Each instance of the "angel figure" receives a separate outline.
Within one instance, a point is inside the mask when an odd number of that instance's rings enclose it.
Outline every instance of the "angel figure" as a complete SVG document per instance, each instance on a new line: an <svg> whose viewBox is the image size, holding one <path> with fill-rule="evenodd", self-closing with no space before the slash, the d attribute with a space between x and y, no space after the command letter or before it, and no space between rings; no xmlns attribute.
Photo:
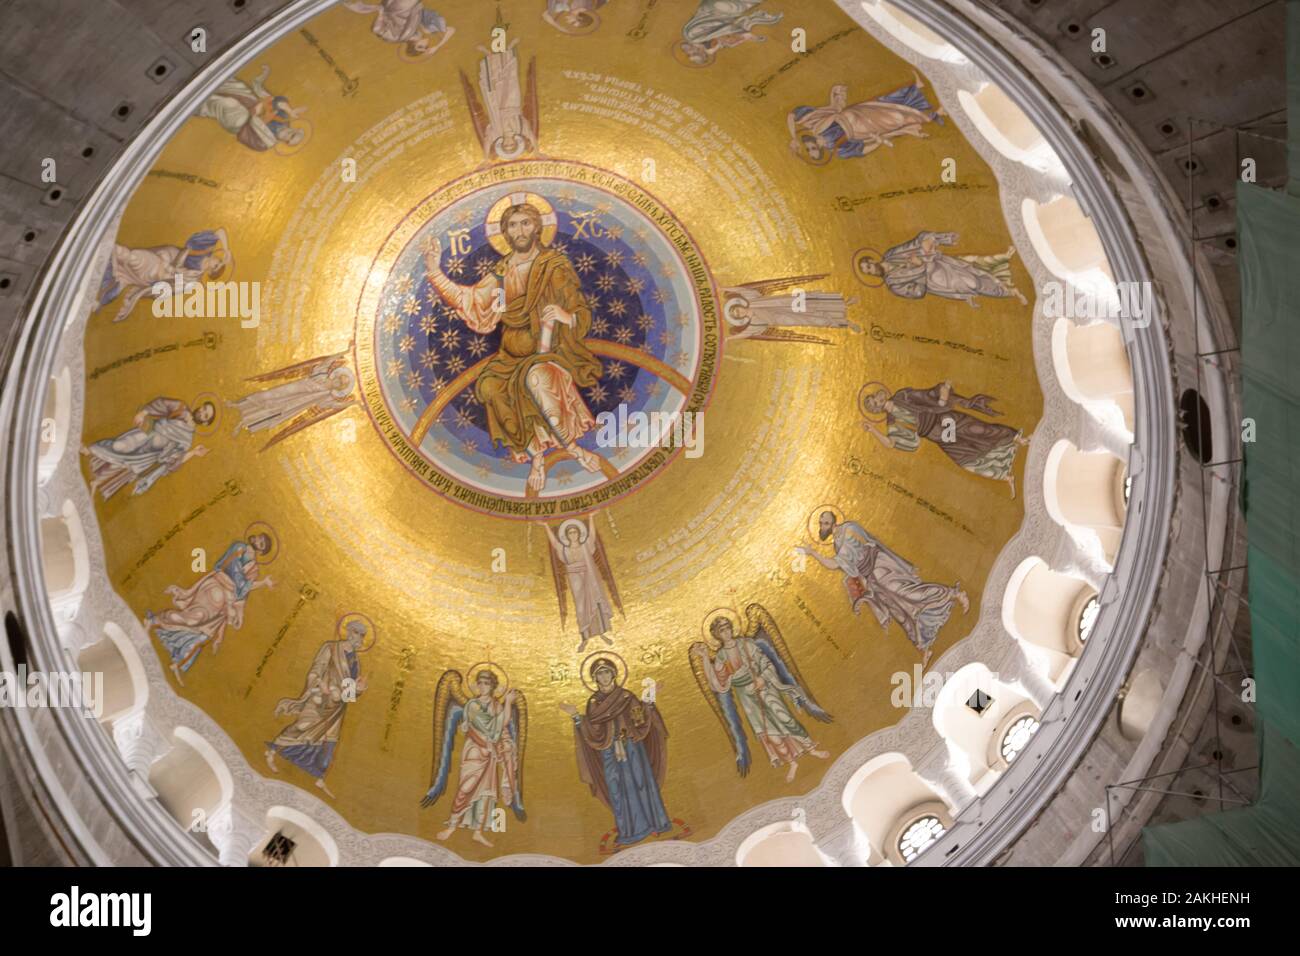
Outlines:
<svg viewBox="0 0 1300 956"><path fill-rule="evenodd" d="M255 432L287 425L268 440L261 450L265 450L295 433L325 420L357 403L355 395L355 374L349 366L346 351L311 359L274 371L250 378L249 382L268 382L286 379L283 383L254 392L228 404L240 412L240 419L235 428L236 435L241 430Z"/></svg>
<svg viewBox="0 0 1300 956"><path fill-rule="evenodd" d="M762 745L773 767L787 766L786 783L794 781L799 759L806 754L826 760L830 753L819 748L792 712L792 704L820 722L831 722L833 717L820 707L806 688L793 658L774 619L761 604L753 603L746 608L747 627L744 634L738 635L728 613L718 613L708 624L710 636L719 643L715 649L703 641L693 644L690 651L691 668L702 693L722 723L735 749L738 773L746 777L750 766L750 752L739 713Z"/></svg>
<svg viewBox="0 0 1300 956"><path fill-rule="evenodd" d="M482 95L481 101L467 75L461 70L460 76L474 128L483 150L485 162L514 160L525 153L538 150L539 114L535 57L529 61L526 92L520 90L518 57L515 51L516 39L506 51L492 53L480 47L484 55L479 66L479 89Z"/></svg>
<svg viewBox="0 0 1300 956"><path fill-rule="evenodd" d="M847 307L856 303L856 298L845 299L840 293L803 290L802 285L828 278L824 274L771 279L723 288L723 315L729 327L728 340L753 339L772 341L793 341L828 344L828 340L814 335L789 331L789 328L816 328L823 329L846 328L859 333L861 327L847 319Z"/></svg>
<svg viewBox="0 0 1300 956"><path fill-rule="evenodd" d="M593 513L585 524L577 518L567 520L561 524L558 535L547 525L543 524L550 544L551 564L559 606L562 629L566 622L566 587L571 592L581 637L577 652L581 653L591 638L599 636L608 646L614 642L605 635L612 627L611 601L622 615L623 608L614 577L601 539L596 530Z"/></svg>
<svg viewBox="0 0 1300 956"><path fill-rule="evenodd" d="M473 840L487 847L493 846L482 831L504 829L495 820L499 804L510 807L519 821L526 821L522 795L522 774L527 728L527 709L525 697L515 689L500 691L500 679L494 670L485 666L474 675L473 696L468 695L461 672L449 670L442 675L435 691L433 735L433 776L430 788L421 801L421 807L430 807L446 792L457 728L464 724L465 739L462 746L458 781L446 827L437 834L437 840L446 841L458 827L473 830Z"/></svg>

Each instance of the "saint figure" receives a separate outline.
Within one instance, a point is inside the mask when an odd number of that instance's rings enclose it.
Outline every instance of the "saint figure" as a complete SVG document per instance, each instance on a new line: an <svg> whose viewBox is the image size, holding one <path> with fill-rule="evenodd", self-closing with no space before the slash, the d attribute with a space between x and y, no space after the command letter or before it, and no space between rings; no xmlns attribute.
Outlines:
<svg viewBox="0 0 1300 956"><path fill-rule="evenodd" d="M617 834L614 845L626 848L654 834L670 833L673 826L662 801L661 790L666 773L668 732L654 702L644 701L618 683L618 668L611 659L602 657L593 662L589 672L596 685L583 715L573 704L563 703L559 706L573 720L579 776L597 798L613 812Z"/></svg>
<svg viewBox="0 0 1300 956"><path fill-rule="evenodd" d="M157 298L155 286L165 282L171 295L179 275L182 289L185 293L195 284L210 279L218 279L233 262L225 229L201 231L190 236L183 247L163 246L134 249L115 243L99 289L98 308L103 308L124 292L123 302L112 321L117 322L126 319L140 298Z"/></svg>
<svg viewBox="0 0 1300 956"><path fill-rule="evenodd" d="M941 247L955 245L959 237L957 233L939 233L924 231L911 241L892 247L880 258L860 253L855 264L860 279L882 281L892 293L902 298L917 299L930 295L966 301L971 307L978 307L977 297L1016 298L1023 306L1028 304L1026 297L1015 287L1010 264L1016 253L1015 246L1010 247L1002 254L985 256L977 255L950 256L940 251Z"/></svg>
<svg viewBox="0 0 1300 956"><path fill-rule="evenodd" d="M915 74L915 82L875 99L850 105L847 86L839 83L831 88L829 105L821 107L799 106L789 113L787 119L791 150L810 162L820 166L835 157L844 158L862 157L882 146L893 147L893 139L901 136L928 137L922 128L928 123L941 120L944 111L933 106L922 91L923 80Z"/></svg>
<svg viewBox="0 0 1300 956"><path fill-rule="evenodd" d="M269 74L269 66L264 66L251 84L234 77L225 81L203 102L196 116L214 119L242 144L255 151L267 151L282 143L290 147L299 146L304 140L307 134L302 128L293 126L292 122L307 112L305 107L293 109L287 97L270 94L263 85Z"/></svg>
<svg viewBox="0 0 1300 956"><path fill-rule="evenodd" d="M883 430L879 422L864 420L863 427L885 447L906 452L916 452L923 439L935 444L957 465L977 475L1008 482L1014 499L1016 490L1013 470L1017 450L1028 443L1022 431L1003 424L986 422L967 413L972 410L991 417L1001 415L992 407L993 397L982 394L967 398L952 391L952 382L944 382L928 390L905 388L891 394L883 385L862 397L862 411L869 416L884 415Z"/></svg>
<svg viewBox="0 0 1300 956"><path fill-rule="evenodd" d="M180 685L184 685L182 673L187 672L197 659L204 645L211 641L213 654L217 654L227 628L238 630L242 626L246 600L253 590L273 587L272 578L260 576L258 561L270 553L273 541L267 533L257 533L231 544L212 569L188 589L173 584L165 589L173 600L173 608L156 613L152 611L145 613L146 630L156 629L155 635L168 652L171 659L170 667Z"/></svg>
<svg viewBox="0 0 1300 956"><path fill-rule="evenodd" d="M134 481L132 495L146 493L160 477L173 473L192 457L206 455L207 447L192 445L197 427L213 423L216 413L215 405L205 401L192 411L184 402L173 398L159 397L142 407L135 417L133 428L115 438L98 441L81 450L89 458L92 494L97 491L106 500L128 483Z"/></svg>
<svg viewBox="0 0 1300 956"><path fill-rule="evenodd" d="M318 651L309 670L302 693L298 697L281 699L276 705L275 716L293 715L295 719L273 741L267 742L265 756L269 769L279 772L275 757L279 755L315 778L317 788L334 798L323 778L333 761L347 707L367 688L367 678L360 673L359 654L366 649L364 642L370 628L361 620L353 618L347 622L342 639L324 642Z"/></svg>
<svg viewBox="0 0 1300 956"><path fill-rule="evenodd" d="M455 32L438 13L425 7L422 0L380 0L376 2L364 2L360 0L348 0L343 5L348 9L361 14L376 13L371 32L386 42L404 44L404 50L410 58L430 55L438 50Z"/></svg>
<svg viewBox="0 0 1300 956"><path fill-rule="evenodd" d="M887 631L891 620L898 622L907 638L922 655L922 668L927 665L932 655L932 645L956 604L960 604L964 612L969 610L969 598L959 582L949 586L922 581L914 566L885 546L854 521L838 521L833 512L826 510L819 515L818 536L820 540L833 540L834 557L828 557L804 546L796 550L815 559L827 569L840 571L855 615L864 604L871 609L883 630Z"/></svg>
<svg viewBox="0 0 1300 956"><path fill-rule="evenodd" d="M754 32L754 27L771 25L780 22L784 14L754 10L763 0L700 0L696 11L682 28L683 41L677 46L690 65L705 66L711 63L719 50L749 42L763 42L767 38Z"/></svg>

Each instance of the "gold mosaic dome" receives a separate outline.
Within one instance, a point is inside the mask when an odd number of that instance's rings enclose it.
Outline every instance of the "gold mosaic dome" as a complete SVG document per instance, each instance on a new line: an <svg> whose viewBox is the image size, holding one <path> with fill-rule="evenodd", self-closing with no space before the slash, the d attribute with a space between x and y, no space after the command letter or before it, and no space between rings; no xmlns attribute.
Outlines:
<svg viewBox="0 0 1300 956"><path fill-rule="evenodd" d="M583 0L532 4L389 0L336 5L279 39L230 76L174 134L122 215L85 338L84 476L94 491L109 580L144 625L173 691L218 722L257 773L309 790L358 830L438 840L468 861L537 853L589 864L658 840L707 840L754 806L811 792L847 748L902 719L898 674L918 681L980 621L989 572L1022 523L1025 450L1044 410L1034 351L1032 286L1007 218L1008 196L927 75L827 2L782 4L734 0L648 4Z"/></svg>

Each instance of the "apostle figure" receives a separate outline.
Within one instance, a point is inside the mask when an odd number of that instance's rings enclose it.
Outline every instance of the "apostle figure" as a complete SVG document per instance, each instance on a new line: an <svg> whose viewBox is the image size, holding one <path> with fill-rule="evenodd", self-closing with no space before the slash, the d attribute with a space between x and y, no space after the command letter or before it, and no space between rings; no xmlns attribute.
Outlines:
<svg viewBox="0 0 1300 956"><path fill-rule="evenodd" d="M826 568L840 571L855 615L866 604L887 633L891 619L898 622L908 639L922 655L922 667L927 666L932 654L932 645L951 614L954 604L960 604L964 612L969 610L969 598L959 582L949 586L922 581L915 567L882 544L855 522L838 520L831 510L819 514L818 535L820 540L832 539L835 557L828 557L803 546L796 550L815 559Z"/></svg>
<svg viewBox="0 0 1300 956"><path fill-rule="evenodd" d="M653 834L669 833L673 826L662 801L661 790L666 773L668 732L654 702L644 701L618 683L618 668L612 660L603 656L592 663L589 672L596 685L583 715L573 704L563 703L559 707L572 718L574 726L579 777L613 813L617 832L614 844L620 848L633 845Z"/></svg>
<svg viewBox="0 0 1300 956"><path fill-rule="evenodd" d="M434 11L424 7L423 0L380 0L376 2L364 2L360 0L348 0L342 5L355 12L364 14L377 13L371 31L386 42L404 44L405 53L412 58L435 53L456 31L448 27L444 18ZM440 36L436 44L433 39Z"/></svg>
<svg viewBox="0 0 1300 956"><path fill-rule="evenodd" d="M1016 491L1013 470L1017 450L1028 443L1021 431L1006 425L986 422L967 413L972 410L991 417L1001 415L991 406L995 399L982 393L968 398L953 392L950 380L927 390L905 388L891 394L882 384L861 398L861 410L868 416L884 416L884 430L877 421L863 420L863 427L885 447L906 452L916 452L923 439L934 443L957 465L977 475L1008 482L1013 499Z"/></svg>
<svg viewBox="0 0 1300 956"><path fill-rule="evenodd" d="M754 27L771 25L781 21L783 14L763 11L750 12L763 0L700 0L696 11L682 29L683 40L677 47L691 65L705 66L712 62L719 50L752 41L763 42L767 38L753 32Z"/></svg>
<svg viewBox="0 0 1300 956"><path fill-rule="evenodd" d="M183 401L160 396L144 406L135 416L133 428L115 438L102 440L82 449L82 453L89 458L92 494L98 490L105 501L128 483L134 481L132 495L146 493L160 477L173 473L192 457L206 455L207 447L193 444L196 427L211 424L216 416L215 406L206 400L192 411Z"/></svg>
<svg viewBox="0 0 1300 956"><path fill-rule="evenodd" d="M966 301L971 307L978 307L977 297L1014 298L1025 306L1028 300L1014 285L1010 264L1016 253L1015 246L1010 247L1002 254L986 256L976 255L950 256L940 251L941 247L955 245L959 238L958 234L923 231L913 240L890 248L881 259L861 252L855 264L860 279L865 282L873 278L884 283L892 293L903 298L918 299L931 295Z"/></svg>
<svg viewBox="0 0 1300 956"><path fill-rule="evenodd" d="M163 246L134 249L115 243L99 289L98 308L103 308L124 292L125 297L113 321L118 322L127 318L140 298L156 298L164 283L167 287L166 295L173 295L178 275L182 290L187 292L192 285L211 279L218 279L233 262L225 229L201 231L190 236L183 247Z"/></svg>
<svg viewBox="0 0 1300 956"><path fill-rule="evenodd" d="M760 743L772 767L787 766L786 783L794 781L799 759L807 754L825 760L830 753L818 747L791 710L794 705L819 721L830 722L833 718L820 707L805 688L792 657L770 615L761 605L753 604L746 610L750 625L744 634L737 635L735 623L723 612L709 620L708 635L719 643L715 649L700 641L691 646L691 666L701 690L724 726L735 750L739 775L747 775L750 763L749 747L739 718L740 713Z"/></svg>
<svg viewBox="0 0 1300 956"><path fill-rule="evenodd" d="M491 442L506 447L515 463L531 463L526 487L536 495L546 484L546 452L554 448L565 452L589 472L601 471L600 459L576 442L597 423L578 390L597 383L603 368L584 342L593 318L576 272L567 257L542 241L542 212L531 202L511 203L502 211L496 224L510 251L474 286L463 286L448 277L440 266L440 242L431 237L426 257L429 279L445 303L474 333L487 334L501 326L501 346L475 380L475 397L485 410Z"/></svg>
<svg viewBox="0 0 1300 956"><path fill-rule="evenodd" d="M500 680L493 670L485 666L474 675L474 697L465 694L461 672L451 670L444 673L436 689L434 704L434 772L431 785L420 806L432 806L447 789L457 728L463 724L465 738L460 753L459 777L446 826L436 836L441 842L450 838L457 828L470 829L474 841L490 848L493 844L484 836L484 830L504 829L504 819L497 821L498 807L510 807L519 821L527 820L522 801L522 765L526 739L527 711L524 696L514 689L500 689Z"/></svg>
<svg viewBox="0 0 1300 956"><path fill-rule="evenodd" d="M875 99L850 105L847 86L839 83L831 88L829 105L822 107L798 106L787 115L787 126L791 137L790 149L816 166L829 162L832 157L853 158L865 156L882 146L893 147L893 139L900 136L927 137L922 127L929 122L940 121L944 111L933 106L922 91L923 83L919 75L915 75L915 82Z"/></svg>
<svg viewBox="0 0 1300 956"><path fill-rule="evenodd" d="M793 328L849 329L855 332L862 331L857 324L847 319L847 307L857 302L856 298L847 300L839 293L803 290L801 285L825 279L826 275L809 275L761 281L723 288L723 315L729 327L729 341L750 338L777 341L803 341L825 343L825 339L789 331Z"/></svg>
<svg viewBox="0 0 1300 956"><path fill-rule="evenodd" d="M594 31L600 26L600 17L596 11L605 5L608 0L547 0L547 8L543 15L544 21L561 32L571 35L584 35Z"/></svg>
<svg viewBox="0 0 1300 956"><path fill-rule="evenodd" d="M622 606L609 562L603 544L596 530L594 513L585 524L577 519L570 519L561 524L559 536L543 523L550 545L553 576L559 603L562 629L566 619L565 585L572 595L581 640L576 652L581 653L591 638L598 636L608 645L614 642L604 635L612 628L611 596L621 612Z"/></svg>
<svg viewBox="0 0 1300 956"><path fill-rule="evenodd" d="M221 84L202 104L196 116L215 120L242 144L255 151L267 151L282 143L291 148L304 142L306 134L303 129L292 125L293 121L306 113L306 108L293 108L286 97L269 93L263 85L269 74L269 66L264 66L251 85L233 76Z"/></svg>
<svg viewBox="0 0 1300 956"><path fill-rule="evenodd" d="M173 601L173 608L156 613L152 611L145 613L146 630L156 629L155 635L168 652L171 659L170 667L178 683L184 687L182 675L194 664L204 646L210 641L213 655L218 652L227 628L239 630L243 623L246 600L253 590L273 587L272 578L259 576L259 559L264 559L271 551L273 543L269 533L259 532L232 543L210 571L187 590L173 584L165 589Z"/></svg>
<svg viewBox="0 0 1300 956"><path fill-rule="evenodd" d="M323 778L333 761L347 707L367 686L367 678L360 673L359 653L366 649L364 642L370 628L358 616L348 619L341 639L324 642L318 651L309 670L302 693L298 697L281 699L275 707L274 716L294 715L295 720L266 745L265 758L271 772L280 772L275 759L277 754L315 778L317 788L334 798Z"/></svg>
<svg viewBox="0 0 1300 956"><path fill-rule="evenodd" d="M291 380L242 397L229 404L240 412L240 419L235 428L236 435L242 430L254 432L281 427L303 413L309 413L304 418L277 434L263 446L263 450L296 432L324 420L356 403L354 395L355 376L347 361L346 351L304 362L249 379L255 383L287 378Z"/></svg>

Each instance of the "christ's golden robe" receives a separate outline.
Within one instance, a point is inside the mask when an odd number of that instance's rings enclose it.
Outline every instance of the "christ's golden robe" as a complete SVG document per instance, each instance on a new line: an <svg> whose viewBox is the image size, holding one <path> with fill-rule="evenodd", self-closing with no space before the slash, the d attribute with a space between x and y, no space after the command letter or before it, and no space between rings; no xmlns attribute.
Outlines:
<svg viewBox="0 0 1300 956"><path fill-rule="evenodd" d="M561 252L544 248L531 260L509 255L473 287L463 287L443 277L433 280L440 294L475 332L486 333L501 325L501 347L478 376L474 393L486 411L489 433L495 445L505 445L517 460L573 442L595 426L595 419L577 390L595 384L603 374L601 364L583 342L593 319L574 267ZM572 326L557 322L552 331L548 350L543 353L543 309L553 303L575 317ZM505 289L505 309L497 309L497 289ZM548 423L544 409L550 409L555 421Z"/></svg>

